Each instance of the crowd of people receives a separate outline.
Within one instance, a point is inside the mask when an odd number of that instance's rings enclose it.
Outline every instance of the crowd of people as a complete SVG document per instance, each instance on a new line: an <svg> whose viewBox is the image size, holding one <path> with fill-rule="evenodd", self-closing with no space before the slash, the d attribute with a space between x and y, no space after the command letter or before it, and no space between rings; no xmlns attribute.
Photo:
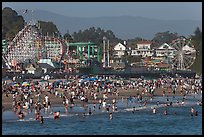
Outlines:
<svg viewBox="0 0 204 137"><path fill-rule="evenodd" d="M156 94L156 91L161 92L160 94L165 97L169 100L167 94L171 94L174 98L175 95L182 95L184 99L180 102L184 104L184 101L188 95L193 95L196 100L196 94L202 94L202 79L188 78L184 78L180 77L176 78L168 77L163 77L156 79L147 80L143 78L125 79L117 79L113 77L107 76L98 77L92 81L82 81L82 77L78 76L71 76L66 78L68 80L48 81L27 81L29 84L23 85L19 83L11 84L5 81L2 82L2 92L5 97L12 96L12 110L17 114L20 119L23 119L26 115L34 110L35 115L35 119L40 121L40 123L44 123L43 115L41 115L41 111L47 111L53 114L53 119L58 119L60 116L60 111L56 112L52 112L52 103L50 98L60 98L64 107L66 112L68 113L68 108L73 107L77 100L80 102L87 104L91 101L95 101L93 109L89 108L88 113L91 115L96 108L96 102L98 105L98 109L105 109L109 113L110 119L113 119L113 112L118 110L117 103L118 99L122 99L122 102L126 98L126 102L133 102L137 101L145 107L147 103L147 99L143 99L146 95L150 101L151 101ZM124 96L120 97L121 92L129 91L130 90L134 90L134 95L129 97ZM202 105L202 101L201 98L196 101L198 101L198 105ZM156 114L156 108L153 108L153 113ZM106 102L111 100L111 105ZM165 109L164 114L167 115L167 111ZM194 114L193 109L190 113ZM196 115L199 112L195 111ZM133 110L137 110L134 107Z"/></svg>

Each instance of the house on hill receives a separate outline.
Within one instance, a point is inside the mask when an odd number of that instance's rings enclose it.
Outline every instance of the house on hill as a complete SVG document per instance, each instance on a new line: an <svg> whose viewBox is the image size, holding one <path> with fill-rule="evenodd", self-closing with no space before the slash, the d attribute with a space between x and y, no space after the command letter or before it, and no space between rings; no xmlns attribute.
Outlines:
<svg viewBox="0 0 204 137"><path fill-rule="evenodd" d="M159 57L163 57L167 56L171 58L173 58L173 56L174 56L176 51L175 48L172 47L166 43L163 44L159 47L156 49L156 56Z"/></svg>
<svg viewBox="0 0 204 137"><path fill-rule="evenodd" d="M122 44L123 43L118 43L118 44L114 46L113 50L115 50L113 52L114 62L118 63L122 62L122 58L125 54L126 50L126 45Z"/></svg>
<svg viewBox="0 0 204 137"><path fill-rule="evenodd" d="M137 43L137 47L136 48L132 50L131 55L133 55L142 56L143 58L146 57L151 57L153 54L153 52L151 48L151 42L149 41L141 41Z"/></svg>

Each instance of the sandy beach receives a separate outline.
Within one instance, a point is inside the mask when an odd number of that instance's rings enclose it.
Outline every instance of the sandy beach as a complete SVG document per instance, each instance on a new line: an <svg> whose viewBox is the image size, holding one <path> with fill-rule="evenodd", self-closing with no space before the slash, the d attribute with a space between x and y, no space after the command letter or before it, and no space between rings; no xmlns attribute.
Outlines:
<svg viewBox="0 0 204 137"><path fill-rule="evenodd" d="M114 99L118 100L123 98L124 99L125 99L131 96L137 96L138 93L145 97L150 97L150 94L144 92L144 94L142 93L143 89L141 87L138 91L135 89L125 89L119 88L118 91L119 91L119 95L109 95L108 93L107 103L112 102L112 99L116 98ZM62 106L63 98L53 95L46 91L48 90L44 90L42 91L41 102L43 102L45 95L48 95L52 104L50 105L55 106ZM7 98L5 94L3 94L2 97L2 108L5 110L11 110L12 108L12 96L10 93ZM169 90L171 89L165 89L159 88L155 90L154 95L155 96L162 96L163 92L161 91L165 90L165 95L168 96L173 96L173 93ZM96 100L89 97L88 98L88 103L99 103L99 99L103 99L102 94L101 95L100 94ZM37 101L37 97L35 95L31 94L31 95L33 98L34 102ZM77 103L82 103L79 99L75 99L74 102ZM175 95L182 95L180 91L178 90ZM60 92L59 93L64 91L61 89L56 89ZM21 98L17 97L17 101L18 100Z"/></svg>

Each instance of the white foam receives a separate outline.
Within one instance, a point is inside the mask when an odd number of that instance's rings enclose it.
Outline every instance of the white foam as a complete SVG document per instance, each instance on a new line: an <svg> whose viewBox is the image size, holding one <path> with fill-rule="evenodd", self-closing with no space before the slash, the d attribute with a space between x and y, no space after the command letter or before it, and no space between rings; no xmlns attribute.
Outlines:
<svg viewBox="0 0 204 137"><path fill-rule="evenodd" d="M30 119L19 119L16 121L24 122L33 121L37 121L33 118L28 118Z"/></svg>

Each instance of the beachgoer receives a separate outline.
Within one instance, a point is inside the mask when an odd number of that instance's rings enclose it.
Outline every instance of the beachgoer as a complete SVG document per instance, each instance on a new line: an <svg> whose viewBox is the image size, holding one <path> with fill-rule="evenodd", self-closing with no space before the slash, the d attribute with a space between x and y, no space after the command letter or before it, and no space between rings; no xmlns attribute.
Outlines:
<svg viewBox="0 0 204 137"><path fill-rule="evenodd" d="M83 113L83 117L85 117L85 113Z"/></svg>
<svg viewBox="0 0 204 137"><path fill-rule="evenodd" d="M166 115L167 115L167 110L165 109L163 114Z"/></svg>
<svg viewBox="0 0 204 137"><path fill-rule="evenodd" d="M38 120L40 119L40 115L39 111L36 115L35 119Z"/></svg>
<svg viewBox="0 0 204 137"><path fill-rule="evenodd" d="M192 116L194 113L194 109L195 108L191 107L191 112Z"/></svg>
<svg viewBox="0 0 204 137"><path fill-rule="evenodd" d="M44 119L42 115L40 118L41 119L39 119L41 124L45 123L44 122Z"/></svg>
<svg viewBox="0 0 204 137"><path fill-rule="evenodd" d="M56 112L54 112L54 119L58 119L60 116L60 111Z"/></svg>
<svg viewBox="0 0 204 137"><path fill-rule="evenodd" d="M90 107L89 109L89 115L91 115L92 114L91 109Z"/></svg>
<svg viewBox="0 0 204 137"><path fill-rule="evenodd" d="M154 106L153 110L153 114L156 114L156 108Z"/></svg>
<svg viewBox="0 0 204 137"><path fill-rule="evenodd" d="M109 113L109 117L111 121L113 118L112 113Z"/></svg>
<svg viewBox="0 0 204 137"><path fill-rule="evenodd" d="M47 96L46 94L45 99L46 105L48 103L49 99L48 94Z"/></svg>
<svg viewBox="0 0 204 137"><path fill-rule="evenodd" d="M21 119L22 119L26 116L20 111L18 114L18 118Z"/></svg>
<svg viewBox="0 0 204 137"><path fill-rule="evenodd" d="M136 112L135 111L135 107L134 105L132 113Z"/></svg>
<svg viewBox="0 0 204 137"><path fill-rule="evenodd" d="M195 116L198 116L198 111L196 111L195 114Z"/></svg>

